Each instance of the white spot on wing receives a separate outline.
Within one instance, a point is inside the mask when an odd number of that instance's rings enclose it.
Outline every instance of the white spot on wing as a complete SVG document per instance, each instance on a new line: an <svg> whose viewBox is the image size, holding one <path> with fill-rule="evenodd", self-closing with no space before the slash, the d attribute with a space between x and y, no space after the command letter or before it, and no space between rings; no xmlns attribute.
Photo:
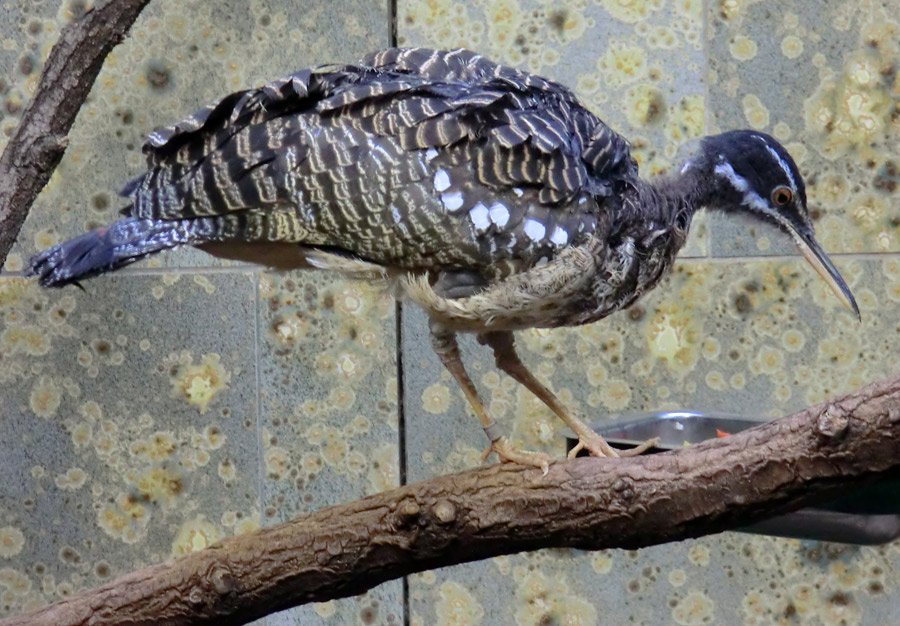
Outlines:
<svg viewBox="0 0 900 626"><path fill-rule="evenodd" d="M566 230L559 226L557 226L553 232L551 236L551 242L557 245L561 246L565 246L568 241L568 234Z"/></svg>
<svg viewBox="0 0 900 626"><path fill-rule="evenodd" d="M545 257L541 257L535 264L534 267L541 267L548 264L548 257L544 256Z"/></svg>
<svg viewBox="0 0 900 626"><path fill-rule="evenodd" d="M454 211L462 207L464 200L461 192L457 191L442 194L441 200L448 211Z"/></svg>
<svg viewBox="0 0 900 626"><path fill-rule="evenodd" d="M522 197L524 193L522 189L518 187L514 187L513 190L517 197Z"/></svg>
<svg viewBox="0 0 900 626"><path fill-rule="evenodd" d="M435 148L430 148L426 151L425 155L426 161L430 162L432 160L438 156L438 152Z"/></svg>
<svg viewBox="0 0 900 626"><path fill-rule="evenodd" d="M536 242L542 240L546 233L546 229L543 223L530 218L525 221L524 232L529 238Z"/></svg>
<svg viewBox="0 0 900 626"><path fill-rule="evenodd" d="M394 205L392 208L392 215L394 220L396 224L400 224L402 220L401 215L398 208Z"/></svg>
<svg viewBox="0 0 900 626"><path fill-rule="evenodd" d="M447 171L441 168L434 176L434 186L437 191L440 192L446 191L450 186L451 182L450 177Z"/></svg>
<svg viewBox="0 0 900 626"><path fill-rule="evenodd" d="M507 207L500 202L496 202L490 207L489 212L491 221L499 227L502 228L508 223L510 217L510 213Z"/></svg>
<svg viewBox="0 0 900 626"><path fill-rule="evenodd" d="M470 217L476 229L483 231L490 227L491 223L488 209L484 204L479 202L469 212Z"/></svg>

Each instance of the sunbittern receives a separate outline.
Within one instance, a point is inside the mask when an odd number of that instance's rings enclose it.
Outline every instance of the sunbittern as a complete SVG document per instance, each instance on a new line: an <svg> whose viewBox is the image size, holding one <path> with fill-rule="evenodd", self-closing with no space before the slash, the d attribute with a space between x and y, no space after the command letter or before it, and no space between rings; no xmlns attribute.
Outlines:
<svg viewBox="0 0 900 626"><path fill-rule="evenodd" d="M462 50L390 49L367 57L359 65L322 67L303 71L256 89L232 94L172 127L152 133L144 146L150 169L124 187L127 218L54 247L33 257L30 270L46 286L60 286L116 269L154 252L189 244L218 256L253 261L280 269L311 267L336 270L357 278L384 280L428 312L434 350L464 391L500 459L547 467L548 455L515 449L492 421L461 361L455 333L472 332L493 349L498 367L536 394L580 437L580 446L597 455L617 455L523 366L514 348L513 330L590 324L630 305L666 275L685 240L694 214L700 207L751 215L788 233L845 305L859 313L849 288L816 241L807 208L804 181L788 152L773 138L757 131L735 131L703 138L698 151L675 174L649 183L640 179L628 142L586 109L566 87Z"/></svg>

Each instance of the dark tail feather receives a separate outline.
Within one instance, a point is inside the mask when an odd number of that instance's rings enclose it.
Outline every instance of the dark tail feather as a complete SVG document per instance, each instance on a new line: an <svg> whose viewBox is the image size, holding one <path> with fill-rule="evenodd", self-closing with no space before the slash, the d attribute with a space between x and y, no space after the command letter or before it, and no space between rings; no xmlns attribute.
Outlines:
<svg viewBox="0 0 900 626"><path fill-rule="evenodd" d="M192 243L193 238L185 222L142 219L126 219L59 244L34 256L29 263L28 275L37 276L43 286L59 287L74 283L80 280L118 269L151 254L183 244Z"/></svg>

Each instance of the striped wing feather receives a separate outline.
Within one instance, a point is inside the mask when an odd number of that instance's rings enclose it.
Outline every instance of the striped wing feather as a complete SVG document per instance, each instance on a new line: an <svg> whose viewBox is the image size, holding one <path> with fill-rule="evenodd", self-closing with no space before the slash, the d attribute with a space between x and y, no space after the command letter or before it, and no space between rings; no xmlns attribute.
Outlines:
<svg viewBox="0 0 900 626"><path fill-rule="evenodd" d="M434 263L476 268L507 259L535 260L589 227L597 202L637 172L626 141L579 104L568 90L543 78L500 65L464 49L450 52L394 48L367 57L359 65L322 67L303 71L253 90L234 93L173 126L151 133L144 146L150 170L122 190L131 200L130 215L151 219L221 218L231 224L227 238L270 238L336 247L376 262L415 266ZM252 234L242 234L229 214L245 215L240 224L279 219L283 226L277 231L257 225Z"/></svg>

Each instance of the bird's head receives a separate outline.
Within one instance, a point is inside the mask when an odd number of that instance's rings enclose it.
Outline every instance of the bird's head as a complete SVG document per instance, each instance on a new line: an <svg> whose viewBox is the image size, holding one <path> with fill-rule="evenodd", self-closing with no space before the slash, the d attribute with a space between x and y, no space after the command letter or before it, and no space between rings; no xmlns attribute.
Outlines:
<svg viewBox="0 0 900 626"><path fill-rule="evenodd" d="M697 157L685 165L685 169L695 165L711 186L704 203L710 208L747 214L775 226L790 235L806 259L846 306L859 317L859 310L851 291L842 277L816 240L808 210L804 181L793 159L779 142L767 134L748 130L739 130L708 137L703 140Z"/></svg>

